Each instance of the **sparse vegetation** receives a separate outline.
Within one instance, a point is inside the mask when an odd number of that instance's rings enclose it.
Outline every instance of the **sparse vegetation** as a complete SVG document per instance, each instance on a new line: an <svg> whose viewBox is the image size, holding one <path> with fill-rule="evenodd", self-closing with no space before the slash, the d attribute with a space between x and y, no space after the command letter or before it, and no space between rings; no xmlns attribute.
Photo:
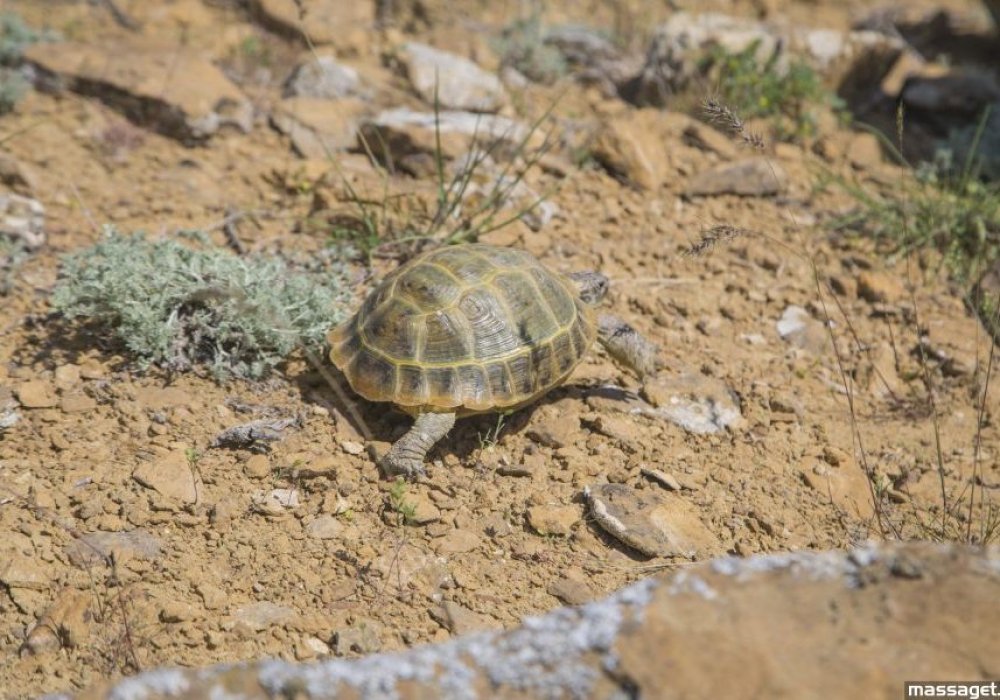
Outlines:
<svg viewBox="0 0 1000 700"><path fill-rule="evenodd" d="M822 79L812 67L800 59L793 57L784 62L781 51L776 50L763 60L760 56L761 43L757 40L738 52L730 52L720 46L713 46L700 61L699 71L707 76L717 94L717 101L747 119L764 118L772 122L777 139L797 141L816 135L816 108L822 106L840 109L840 100L823 86Z"/></svg>
<svg viewBox="0 0 1000 700"><path fill-rule="evenodd" d="M528 17L508 24L494 43L503 64L512 67L533 81L548 85L553 83L568 73L569 66L565 58L557 48L545 42L545 29L537 12Z"/></svg>
<svg viewBox="0 0 1000 700"><path fill-rule="evenodd" d="M27 26L19 16L9 13L0 13L0 115L11 111L31 86L20 68L23 52L26 47L40 41L52 41L56 36L49 32L39 32Z"/></svg>
<svg viewBox="0 0 1000 700"><path fill-rule="evenodd" d="M545 214L544 205L549 193L535 193L525 182L527 175L549 151L552 142L546 137L539 146L530 145L552 110L547 111L529 127L515 144L500 138L485 140L473 136L469 149L463 157L450 161L441 144L440 110L436 107L436 146L431 158L436 184L433 198L425 191L412 191L400 186L401 179L396 176L396 164L388 160L379 171L381 187L363 190L341 175L341 193L337 208L325 207L313 212L304 223L306 230L327 230L334 246L344 254L355 254L369 259L377 253L407 257L422 246L473 242L486 233L502 228L519 219L534 227ZM383 148L372 148L370 143L367 149L374 162Z"/></svg>
<svg viewBox="0 0 1000 700"><path fill-rule="evenodd" d="M985 182L976 177L977 167L973 149L962 167L957 169L949 152L941 152L935 162L922 164L915 169L914 176L903 180L899 190L887 196L874 195L868 188L838 177L831 177L858 201L858 209L835 222L835 227L842 229L860 229L888 244L898 257L927 248L938 249L951 272L960 282L967 283L976 279L1000 254L1000 183Z"/></svg>
<svg viewBox="0 0 1000 700"><path fill-rule="evenodd" d="M390 510L398 515L404 525L413 521L416 513L416 505L406 499L408 487L407 482L401 477L397 477L390 488L388 495L388 503Z"/></svg>
<svg viewBox="0 0 1000 700"><path fill-rule="evenodd" d="M214 247L192 248L173 240L150 241L140 234L124 236L109 228L105 237L96 245L65 258L59 284L54 293L52 305L70 319L82 317L99 325L121 341L140 367L155 365L177 371L206 366L215 377L261 378L297 347L317 348L323 344L325 333L345 314L347 287L342 269L336 263L321 276L292 271L286 262L272 258L241 258Z"/></svg>

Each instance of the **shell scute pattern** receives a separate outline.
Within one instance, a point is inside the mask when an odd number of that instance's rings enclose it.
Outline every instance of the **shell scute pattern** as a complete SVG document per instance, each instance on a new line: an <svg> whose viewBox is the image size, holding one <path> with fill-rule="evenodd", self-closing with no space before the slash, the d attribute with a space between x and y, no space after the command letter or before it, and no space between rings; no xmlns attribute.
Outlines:
<svg viewBox="0 0 1000 700"><path fill-rule="evenodd" d="M414 410L456 410L463 414L525 404L563 381L597 337L593 311L577 297L571 282L546 268L526 251L482 245L464 245L436 249L411 260L387 277L368 297L357 313L330 333L331 357L358 393L372 401L389 401Z"/></svg>

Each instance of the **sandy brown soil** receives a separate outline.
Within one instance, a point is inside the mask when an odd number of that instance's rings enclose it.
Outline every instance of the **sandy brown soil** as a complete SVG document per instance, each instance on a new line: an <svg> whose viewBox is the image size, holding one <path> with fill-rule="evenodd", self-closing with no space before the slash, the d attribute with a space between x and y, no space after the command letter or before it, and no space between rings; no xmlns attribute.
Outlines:
<svg viewBox="0 0 1000 700"><path fill-rule="evenodd" d="M242 86L261 115L251 135L225 129L197 148L137 127L96 99L32 92L0 124L5 150L33 175L32 195L46 206L48 243L19 269L12 294L0 300L0 401L30 393L42 397L0 441L0 687L7 698L82 688L98 680L165 664L193 665L266 656L299 659L397 649L484 627L514 627L523 616L598 597L661 569L685 566L684 558L650 560L616 543L591 522L581 493L588 485L608 482L661 491L642 471L657 468L678 481L679 514L707 532L697 556L845 547L871 538L933 536L943 499L961 499L974 463L977 419L989 342L955 290L917 259L892 266L869 242L830 235L822 223L853 204L843 193L816 189L816 172L827 167L879 192L895 188L902 173L876 156L846 159L859 136L832 126L822 135L832 144L826 161L800 146L778 145L768 156L789 173L790 189L780 197L681 197L692 175L721 162L717 153L678 141L672 148L666 185L643 193L592 167L532 172L532 185L551 194L560 213L538 233L516 226L492 235L493 241L523 245L557 270L600 269L614 282L609 306L660 345L665 375L720 379L734 391L744 418L726 432L699 436L641 410L640 385L596 349L561 389L506 420L498 440L489 439L496 417L465 419L431 456L430 478L405 490L427 523L405 526L390 506L390 492L323 378L297 356L266 382L220 384L199 376L132 373L119 347L68 327L47 313L60 255L96 241L103 223L156 234L203 227L224 245L220 224L229 211L254 211L259 225L239 225L248 249L316 250L324 234L293 232L310 208L312 193L284 185L324 166L297 157L265 117L280 97L280 81L302 49L267 36L274 65ZM179 1L145 17L140 3L118 3L145 20L145 38L217 61L229 61L240 40L263 31L226 3ZM495 66L482 34L512 15L515 3L469 4L454 14L434 2L419 38ZM94 4L8 0L3 7L79 41L98 42L125 32ZM626 108L595 91L569 84L529 88L514 102L529 119L562 94L554 115L564 123L589 125ZM219 430L265 415L301 416L304 421L266 454L208 448ZM765 9L814 25L845 28L864 2L707 2L749 16ZM380 107L417 102L379 59L379 40L361 35L346 59L377 87ZM775 324L792 304L819 318L827 311L854 395L856 423L851 420L842 371L820 324L800 348L779 337ZM999 483L996 388L988 387L980 458L983 484ZM682 255L705 228L722 223L760 231L696 258ZM406 417L369 405L360 407L377 440L390 441L408 425ZM59 616L58 639L29 654L25 637L45 617ZM881 526L872 511L873 484L859 463L855 425L877 485L887 486ZM917 323L938 356L927 363L931 402L917 354ZM167 475L164 493L142 486L137 474ZM275 488L295 507L253 505ZM342 167L365 174L366 160L351 153ZM937 469L933 415L937 417L944 470ZM825 289L828 279L839 293L818 295L811 260ZM359 299L371 284L359 266ZM647 21L639 8L627 16L640 26ZM560 534L538 534L546 518ZM106 546L104 559L80 539ZM95 541L93 533L137 534ZM455 32L471 16L477 31ZM375 277L395 263L380 259Z"/></svg>

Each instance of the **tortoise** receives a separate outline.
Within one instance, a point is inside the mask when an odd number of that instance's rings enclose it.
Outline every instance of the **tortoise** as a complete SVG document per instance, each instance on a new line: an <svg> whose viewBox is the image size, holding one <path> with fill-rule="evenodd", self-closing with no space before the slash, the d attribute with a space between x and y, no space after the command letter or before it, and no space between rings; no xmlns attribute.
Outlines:
<svg viewBox="0 0 1000 700"><path fill-rule="evenodd" d="M436 248L416 256L388 275L367 297L355 314L328 333L332 360L356 393L373 402L390 402L416 418L411 430L394 443L379 465L389 475L417 476L424 473L423 461L431 447L451 430L457 417L487 412L510 412L528 404L564 382L598 338L614 358L643 376L654 370L656 348L630 326L612 315L597 315L595 308L608 291L609 279L596 271L562 275L548 268L525 250L481 244L464 244Z"/></svg>

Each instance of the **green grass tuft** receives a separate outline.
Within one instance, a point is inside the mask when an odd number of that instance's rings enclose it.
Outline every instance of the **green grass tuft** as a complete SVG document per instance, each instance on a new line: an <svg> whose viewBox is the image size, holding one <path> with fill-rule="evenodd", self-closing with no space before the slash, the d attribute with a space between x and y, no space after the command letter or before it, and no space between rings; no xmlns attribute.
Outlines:
<svg viewBox="0 0 1000 700"><path fill-rule="evenodd" d="M124 236L109 228L99 244L65 257L52 301L54 308L70 319L81 317L99 324L123 343L141 369L154 365L178 372L206 366L217 379L232 377L255 379L265 375L300 345L317 352L323 347L325 333L345 316L349 295L345 268L335 260L322 274L293 271L285 261L274 258L240 258L220 248L195 249L171 240L148 241L142 234Z"/></svg>
<svg viewBox="0 0 1000 700"><path fill-rule="evenodd" d="M1000 183L986 183L968 175L968 171L956 174L950 162L945 158L935 163L925 163L916 169L914 177L905 181L902 192L886 197L876 195L860 186L838 178L838 183L859 203L856 211L835 221L835 228L859 228L889 244L894 253L902 257L909 253L931 248L939 250L953 277L964 284L972 281L1000 256Z"/></svg>
<svg viewBox="0 0 1000 700"><path fill-rule="evenodd" d="M710 48L700 62L699 69L702 74L714 77L717 92L716 99L747 119L766 118L773 123L776 135L780 140L799 141L816 135L817 125L814 111L817 106L827 106L839 110L842 106L841 101L824 86L818 73L804 61L793 57L783 66L780 52L775 52L765 60L760 60L760 42L756 41L738 52L730 52L720 45Z"/></svg>

